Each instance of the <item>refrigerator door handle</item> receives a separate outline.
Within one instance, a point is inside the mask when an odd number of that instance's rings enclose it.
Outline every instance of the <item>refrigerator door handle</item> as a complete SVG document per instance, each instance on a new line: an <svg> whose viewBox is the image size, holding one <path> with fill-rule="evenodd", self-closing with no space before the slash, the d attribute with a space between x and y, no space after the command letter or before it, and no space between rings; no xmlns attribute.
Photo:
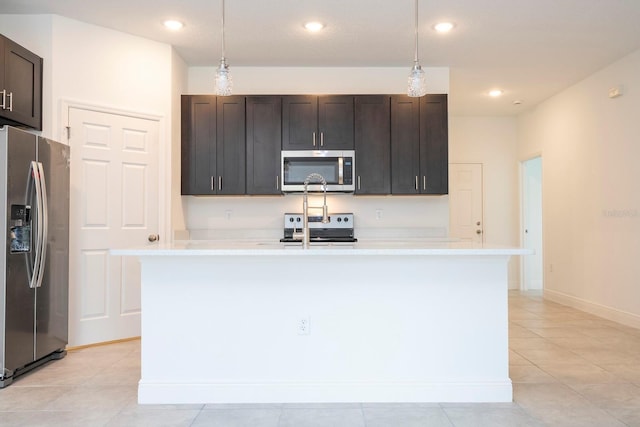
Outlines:
<svg viewBox="0 0 640 427"><path fill-rule="evenodd" d="M42 219L41 248L40 261L40 265L38 269L38 276L36 284L36 287L41 287L45 270L47 255L48 229L49 220L46 181L43 164L38 161L39 180L41 189Z"/></svg>
<svg viewBox="0 0 640 427"><path fill-rule="evenodd" d="M43 208L42 203L42 194L41 196L42 188L40 182L40 173L38 163L33 160L30 165L30 179L34 184L36 196L36 218L35 216L36 228L35 257L32 275L29 281L29 287L34 288L38 287L38 280L40 276L42 249L42 241L43 243L42 234L43 230L42 217Z"/></svg>

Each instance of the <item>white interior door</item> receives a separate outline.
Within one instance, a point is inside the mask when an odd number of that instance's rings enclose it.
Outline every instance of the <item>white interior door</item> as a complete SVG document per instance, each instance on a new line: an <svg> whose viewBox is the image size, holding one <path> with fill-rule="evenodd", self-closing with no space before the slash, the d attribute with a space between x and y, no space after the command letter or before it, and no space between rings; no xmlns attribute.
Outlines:
<svg viewBox="0 0 640 427"><path fill-rule="evenodd" d="M522 257L522 281L524 290L541 290L543 286L542 229L542 157L537 157L526 161L522 165L522 197L523 237L523 246L528 249L532 249L535 254Z"/></svg>
<svg viewBox="0 0 640 427"><path fill-rule="evenodd" d="M140 270L137 258L110 256L109 249L142 246L150 243L149 236L158 234L158 163L159 121L69 107L69 142L71 146L70 257L70 345L75 346L140 336Z"/></svg>
<svg viewBox="0 0 640 427"><path fill-rule="evenodd" d="M483 194L482 171L482 164L457 164L453 163L449 165L449 190L450 212L450 236L461 240L482 243L484 230L483 225Z"/></svg>

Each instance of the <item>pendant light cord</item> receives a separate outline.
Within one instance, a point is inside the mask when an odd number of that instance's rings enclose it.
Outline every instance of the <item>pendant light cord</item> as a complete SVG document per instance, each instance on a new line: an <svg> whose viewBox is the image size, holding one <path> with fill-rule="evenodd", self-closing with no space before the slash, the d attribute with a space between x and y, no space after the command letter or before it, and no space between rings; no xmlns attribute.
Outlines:
<svg viewBox="0 0 640 427"><path fill-rule="evenodd" d="M418 61L418 0L415 0L415 50L414 61L417 65Z"/></svg>
<svg viewBox="0 0 640 427"><path fill-rule="evenodd" d="M222 59L225 59L225 0L222 0Z"/></svg>

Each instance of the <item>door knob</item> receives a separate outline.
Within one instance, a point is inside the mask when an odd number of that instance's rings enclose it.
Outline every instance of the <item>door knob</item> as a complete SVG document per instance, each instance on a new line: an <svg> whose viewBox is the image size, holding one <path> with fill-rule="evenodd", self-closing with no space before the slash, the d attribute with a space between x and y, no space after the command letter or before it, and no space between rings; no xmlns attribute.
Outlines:
<svg viewBox="0 0 640 427"><path fill-rule="evenodd" d="M151 242L155 242L159 240L159 235L155 234L150 234L148 237L148 241Z"/></svg>
<svg viewBox="0 0 640 427"><path fill-rule="evenodd" d="M475 224L478 226L482 225L481 224L481 222L479 221Z"/></svg>

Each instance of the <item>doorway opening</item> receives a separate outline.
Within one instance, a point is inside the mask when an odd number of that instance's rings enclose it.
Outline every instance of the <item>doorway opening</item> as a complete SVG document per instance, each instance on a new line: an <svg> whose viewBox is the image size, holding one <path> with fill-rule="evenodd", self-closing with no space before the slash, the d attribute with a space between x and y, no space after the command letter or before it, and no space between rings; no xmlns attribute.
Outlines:
<svg viewBox="0 0 640 427"><path fill-rule="evenodd" d="M522 276L521 289L525 291L537 290L542 291L544 286L543 267L543 221L542 198L542 157L538 156L521 162L521 190L522 242L524 247L533 250L535 254L521 257L521 270Z"/></svg>

